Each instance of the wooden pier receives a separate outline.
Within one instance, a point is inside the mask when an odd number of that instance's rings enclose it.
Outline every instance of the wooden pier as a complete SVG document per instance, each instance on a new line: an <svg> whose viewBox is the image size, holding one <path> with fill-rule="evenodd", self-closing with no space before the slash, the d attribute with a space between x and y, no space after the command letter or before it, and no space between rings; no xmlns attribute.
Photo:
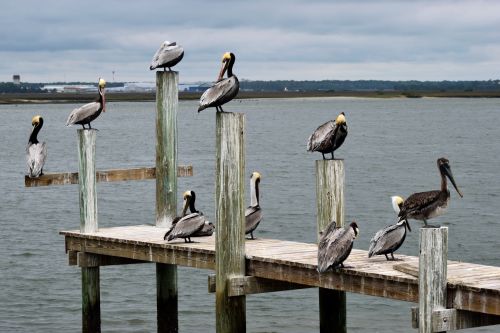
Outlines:
<svg viewBox="0 0 500 333"><path fill-rule="evenodd" d="M398 255L398 261L388 261L382 256L368 259L366 251L354 249L346 262L350 267L321 274L317 272L317 244L313 244L270 239L244 240L244 225L245 115L236 113L216 113L216 199L216 236L193 238L194 243L162 240L165 232L177 214L177 177L193 175L193 166L177 166L177 72L157 72L157 128L156 166L152 168L100 171L95 171L95 130L78 130L79 173L48 174L36 179L25 178L25 187L57 185L79 184L80 200L80 230L62 231L70 265L80 266L82 273L82 332L100 332L100 266L146 263L156 263L157 291L157 332L178 332L177 265L212 270L216 273L208 275L208 292L215 292L216 328L217 333L246 332L246 295L304 288L319 288L319 308L320 332L346 332L346 293L356 293L418 303L409 314L413 324L422 333L439 332L480 326L500 324L500 267L448 261L448 227L420 229L420 257ZM98 226L96 182L127 181L156 178L156 213L146 225L107 228ZM334 218L342 226L344 222L344 166L341 160L327 161L321 160L316 162L317 230L308 230L316 233Z"/></svg>

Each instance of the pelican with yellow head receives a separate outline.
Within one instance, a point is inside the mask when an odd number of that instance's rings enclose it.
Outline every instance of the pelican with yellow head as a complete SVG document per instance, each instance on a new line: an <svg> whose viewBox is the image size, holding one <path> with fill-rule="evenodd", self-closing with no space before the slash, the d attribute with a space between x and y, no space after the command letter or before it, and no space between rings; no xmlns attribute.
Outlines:
<svg viewBox="0 0 500 333"><path fill-rule="evenodd" d="M225 52L222 58L222 65L218 76L215 83L208 89L204 92L200 98L198 112L211 107L215 107L217 111L223 112L222 105L230 101L235 97L236 97L239 91L239 83L238 79L232 70L235 62L235 55L231 52ZM227 78L223 78L226 71L227 73Z"/></svg>
<svg viewBox="0 0 500 333"><path fill-rule="evenodd" d="M32 132L31 132L26 150L27 175L31 178L36 178L43 174L43 169L45 162L47 154L47 146L45 142L40 143L37 137L39 132L43 126L44 120L40 115L37 115L32 118Z"/></svg>
<svg viewBox="0 0 500 333"><path fill-rule="evenodd" d="M335 121L331 120L321 125L312 133L308 139L307 150L311 152L317 151L322 153L323 159L325 159L325 153L331 153L331 159L334 160L334 151L340 147L344 142L348 132L346 120L344 111L342 112L336 117Z"/></svg>
<svg viewBox="0 0 500 333"><path fill-rule="evenodd" d="M250 180L251 196L251 201L250 206L248 206L245 212L245 234L250 234L252 239L254 239L253 233L260 223L263 217L262 210L260 206L259 199L259 186L261 178L261 174L256 171L252 173Z"/></svg>
<svg viewBox="0 0 500 333"><path fill-rule="evenodd" d="M98 95L95 101L84 105L80 107L73 110L68 117L66 124L66 126L70 126L74 124L82 125L83 129L86 129L84 125L88 125L88 129L92 129L90 123L98 117L102 113L100 112L105 112L106 103L105 100L105 88L106 82L104 79L100 78L98 82Z"/></svg>

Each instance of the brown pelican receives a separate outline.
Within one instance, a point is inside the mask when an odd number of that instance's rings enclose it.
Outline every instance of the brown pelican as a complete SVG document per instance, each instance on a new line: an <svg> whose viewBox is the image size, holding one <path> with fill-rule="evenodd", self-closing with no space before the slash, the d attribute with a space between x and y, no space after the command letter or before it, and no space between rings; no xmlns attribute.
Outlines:
<svg viewBox="0 0 500 333"><path fill-rule="evenodd" d="M80 107L73 110L70 114L67 120L66 126L70 126L74 124L82 125L83 129L85 129L85 124L88 124L90 130L91 128L90 122L97 118L101 112L105 112L105 80L100 78L98 84L98 96L95 101L84 105Z"/></svg>
<svg viewBox="0 0 500 333"><path fill-rule="evenodd" d="M159 48L153 57L150 67L150 70L153 70L157 68L163 68L165 71L168 66L170 72L171 68L181 61L184 55L184 50L182 46L178 45L174 42L165 41L161 44Z"/></svg>
<svg viewBox="0 0 500 333"><path fill-rule="evenodd" d="M395 260L393 253L401 246L405 239L406 235L406 229L411 230L408 220L405 219L393 225L390 225L378 231L371 240L368 255L369 258L375 255L385 255L386 259L390 260L387 254L391 254L392 260ZM400 211L400 207L404 204L404 199L398 195L391 197L393 208L398 214Z"/></svg>
<svg viewBox="0 0 500 333"><path fill-rule="evenodd" d="M211 236L213 233L215 229L215 227L213 223L208 221L209 220L205 220L205 222L202 228L203 229L201 229L193 234L192 237L196 237Z"/></svg>
<svg viewBox="0 0 500 333"><path fill-rule="evenodd" d="M222 62L222 66L218 77L215 84L205 91L200 98L198 112L210 107L215 107L217 111L223 112L222 105L233 99L239 93L239 82L237 77L233 74L232 70L235 60L235 54L227 52L223 55ZM224 74L227 69L227 78L223 79Z"/></svg>
<svg viewBox="0 0 500 333"><path fill-rule="evenodd" d="M318 265L317 269L319 273L323 273L331 267L334 269L339 266L343 268L344 267L343 263L350 253L352 249L354 239L359 235L359 230L356 222L352 222L347 229L341 228L337 228L335 221L332 221L321 235L318 247Z"/></svg>
<svg viewBox="0 0 500 333"><path fill-rule="evenodd" d="M196 196L194 191L186 191L184 194L184 203L181 218L177 218L173 220L172 226L166 233L163 238L169 241L178 238L184 238L184 242L191 242L190 236L191 238L198 232L202 230L205 224L210 224L203 215L203 214L197 211L195 207L195 202ZM189 206L192 213L188 215L185 215Z"/></svg>
<svg viewBox="0 0 500 333"><path fill-rule="evenodd" d="M337 117L335 121L331 120L318 127L308 139L307 150L311 152L318 151L322 153L324 159L326 159L324 153L331 153L333 161L334 157L334 151L342 145L348 133L346 121L344 112L341 112Z"/></svg>
<svg viewBox="0 0 500 333"><path fill-rule="evenodd" d="M251 192L251 202L245 212L245 234L250 234L252 239L254 239L253 232L257 227L261 221L263 216L261 208L259 204L259 187L261 176L259 172L253 172L251 176L250 182Z"/></svg>
<svg viewBox="0 0 500 333"><path fill-rule="evenodd" d="M437 190L424 192L415 193L408 197L404 202L398 215L400 221L407 219L423 220L426 227L430 227L427 223L428 219L441 215L446 211L450 198L450 193L447 187L447 182L446 177L448 177L459 195L463 198L463 195L456 185L448 160L445 158L440 158L437 160L437 164L441 177L441 190Z"/></svg>
<svg viewBox="0 0 500 333"><path fill-rule="evenodd" d="M26 149L26 160L28 171L28 175L30 178L34 178L38 177L43 174L43 168L47 154L47 146L45 142L40 143L37 138L38 133L43 126L43 118L38 115L32 118L32 124L33 128Z"/></svg>

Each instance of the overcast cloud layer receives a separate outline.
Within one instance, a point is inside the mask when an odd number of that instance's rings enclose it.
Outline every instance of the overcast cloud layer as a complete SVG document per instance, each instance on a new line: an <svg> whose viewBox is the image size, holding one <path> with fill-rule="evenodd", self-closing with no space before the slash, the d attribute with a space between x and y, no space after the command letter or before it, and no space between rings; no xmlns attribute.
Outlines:
<svg viewBox="0 0 500 333"><path fill-rule="evenodd" d="M206 81L215 80L223 51L233 51L237 58L234 71L240 79L261 80L293 79L298 80L345 79L422 80L477 80L496 79L500 77L500 1L245 1L88 1L31 1L2 1L0 13L0 81L10 81L13 74L20 74L23 81L38 82L67 81L95 81L100 75L110 80L114 69L116 81L154 81L154 75L148 68L152 56L163 40L174 40L185 47L185 58L175 69L181 71L181 82Z"/></svg>

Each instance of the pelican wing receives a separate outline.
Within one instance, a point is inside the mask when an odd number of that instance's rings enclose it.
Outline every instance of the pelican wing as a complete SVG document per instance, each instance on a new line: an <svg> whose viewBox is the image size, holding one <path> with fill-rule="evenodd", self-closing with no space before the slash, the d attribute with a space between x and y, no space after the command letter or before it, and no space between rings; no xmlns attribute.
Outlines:
<svg viewBox="0 0 500 333"><path fill-rule="evenodd" d="M199 107L198 112L206 108L213 106L221 105L227 102L236 96L239 90L239 82L235 75L217 82L204 92L200 98Z"/></svg>
<svg viewBox="0 0 500 333"><path fill-rule="evenodd" d="M47 154L47 146L45 142L41 143L29 144L26 149L26 159L28 174L29 178L34 178L39 177L42 173L46 158Z"/></svg>
<svg viewBox="0 0 500 333"><path fill-rule="evenodd" d="M211 223L207 221L206 220L203 226L199 231L196 232L191 236L196 237L211 236L213 233L215 229L215 226Z"/></svg>
<svg viewBox="0 0 500 333"><path fill-rule="evenodd" d="M331 139L334 134L335 126L335 121L331 120L320 126L312 133L308 139L307 150L310 151L317 151L322 149L321 147L329 143Z"/></svg>
<svg viewBox="0 0 500 333"><path fill-rule="evenodd" d="M100 110L101 106L102 105L98 102L91 102L73 110L70 114L67 120L66 126L69 126L81 121L94 114Z"/></svg>
<svg viewBox="0 0 500 333"><path fill-rule="evenodd" d="M329 267L334 267L342 263L347 258L351 251L355 237L354 230L349 227L348 229L340 228L335 229L330 236L324 236L327 237L321 249L321 242L318 250L318 271L321 273L325 272Z"/></svg>
<svg viewBox="0 0 500 333"><path fill-rule="evenodd" d="M203 228L206 218L198 213L192 213L182 218L178 221L170 232L167 238L168 241L172 240L176 238L185 238L190 237L196 232Z"/></svg>
<svg viewBox="0 0 500 333"><path fill-rule="evenodd" d="M153 57L150 69L153 69L167 65L176 61L182 59L183 55L184 55L184 51L182 47L173 42L169 44L163 44L157 51Z"/></svg>
<svg viewBox="0 0 500 333"><path fill-rule="evenodd" d="M375 235L371 240L368 255L368 257L372 257L373 255L382 254L386 251L390 251L390 249L394 247L401 242L402 237L404 237L405 233L405 228L404 224L393 224L395 225L390 225L378 231Z"/></svg>
<svg viewBox="0 0 500 333"><path fill-rule="evenodd" d="M251 232L255 230L261 221L263 216L261 207L257 206L253 207L251 206L246 209L245 214L245 234L251 233Z"/></svg>
<svg viewBox="0 0 500 333"><path fill-rule="evenodd" d="M435 190L436 191L431 191L415 193L413 194L405 200L401 209L398 215L400 217L400 221L405 219L408 215L424 209L430 205L434 204L439 198L441 191Z"/></svg>

